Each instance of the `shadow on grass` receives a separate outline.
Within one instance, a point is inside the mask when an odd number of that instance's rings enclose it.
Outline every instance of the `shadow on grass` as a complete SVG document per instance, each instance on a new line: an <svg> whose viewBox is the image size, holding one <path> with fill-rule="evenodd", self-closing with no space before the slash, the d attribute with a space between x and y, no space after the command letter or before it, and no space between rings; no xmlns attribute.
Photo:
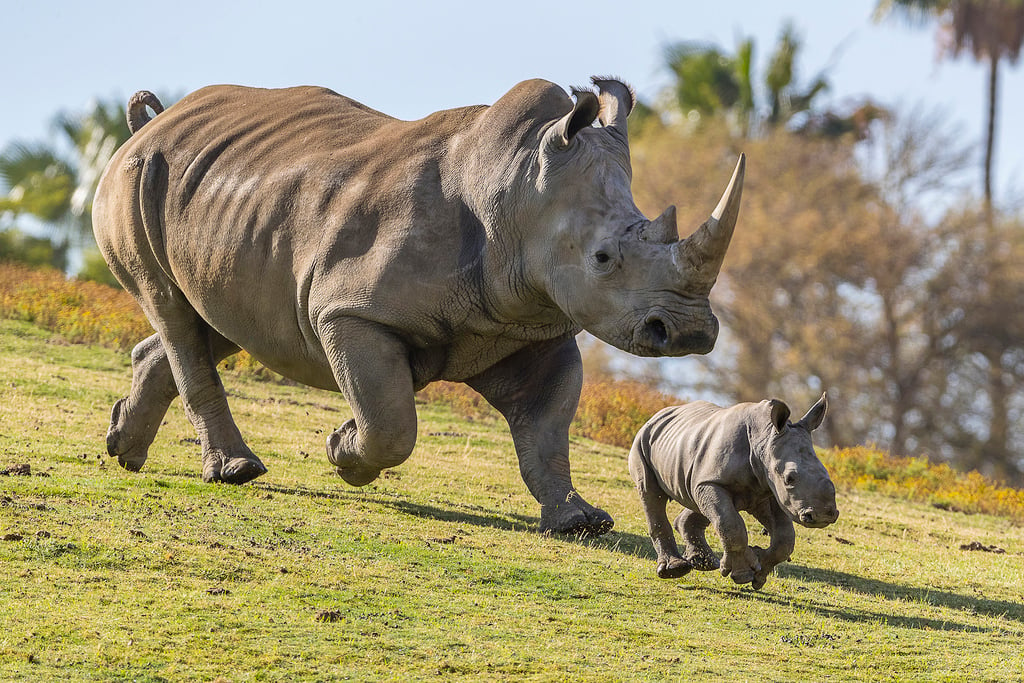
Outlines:
<svg viewBox="0 0 1024 683"><path fill-rule="evenodd" d="M519 532L537 532L539 521L538 517L513 513L506 513L480 506L443 501L444 506L411 502L396 494L379 491L351 490L329 490L297 486L283 486L255 481L252 486L262 491L283 495L293 495L319 499L344 500L362 499L394 510L401 513L427 519ZM567 534L554 534L553 537L568 542L635 556L653 561L655 557L649 538L643 535L613 531L598 537Z"/></svg>
<svg viewBox="0 0 1024 683"><path fill-rule="evenodd" d="M961 611L973 616L1005 617L1024 623L1024 605L1002 601L979 599L946 591L895 584L828 569L814 568L785 563L775 569L779 576L840 587L845 590L865 596L918 603ZM770 592L770 578L767 592L748 589L713 588L694 585L689 588L737 599L754 600L789 608L798 607L826 617L851 622L874 624L879 622L903 628L979 633L994 631L998 628L967 624L960 621L901 615L856 608L836 608L812 599L780 597Z"/></svg>

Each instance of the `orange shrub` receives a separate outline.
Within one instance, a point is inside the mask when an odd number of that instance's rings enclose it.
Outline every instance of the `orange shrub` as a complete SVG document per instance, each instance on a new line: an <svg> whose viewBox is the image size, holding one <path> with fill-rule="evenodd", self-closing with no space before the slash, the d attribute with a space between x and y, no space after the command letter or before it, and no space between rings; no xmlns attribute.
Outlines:
<svg viewBox="0 0 1024 683"><path fill-rule="evenodd" d="M23 320L55 333L72 343L87 343L129 351L140 341L154 332L135 300L127 292L99 283L68 279L57 269L31 267L18 263L0 262L0 318ZM222 367L263 377L279 377L242 351L224 361Z"/></svg>
<svg viewBox="0 0 1024 683"><path fill-rule="evenodd" d="M24 265L4 262L0 264L0 317L22 320L59 334L72 343L90 343L127 350L152 333L152 329L133 298L125 292L102 284L67 279L58 270L32 268Z"/></svg>
<svg viewBox="0 0 1024 683"><path fill-rule="evenodd" d="M940 508L971 513L983 513L1008 517L1018 524L1024 524L1024 490L1004 486L974 471L967 473L958 472L945 464L935 464L923 457L902 457L889 455L874 448L860 446L849 448L822 450L820 455L837 487L843 487L880 492L891 496L913 501L930 503Z"/></svg>
<svg viewBox="0 0 1024 683"><path fill-rule="evenodd" d="M441 403L450 406L456 414L474 420L487 417L494 418L500 417L499 413L478 393L465 384L441 381L432 383L417 393L417 399L426 403Z"/></svg>
<svg viewBox="0 0 1024 683"><path fill-rule="evenodd" d="M628 380L602 379L585 383L576 415L572 424L572 432L577 435L624 448L629 448L637 432L655 412L667 406L680 403L679 399L660 392L641 382Z"/></svg>

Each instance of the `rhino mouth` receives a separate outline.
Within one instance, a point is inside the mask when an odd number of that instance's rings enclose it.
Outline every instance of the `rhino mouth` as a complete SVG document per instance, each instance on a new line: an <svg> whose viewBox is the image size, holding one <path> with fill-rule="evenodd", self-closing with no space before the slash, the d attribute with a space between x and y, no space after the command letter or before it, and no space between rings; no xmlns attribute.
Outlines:
<svg viewBox="0 0 1024 683"><path fill-rule="evenodd" d="M631 352L637 355L650 357L679 356L690 354L706 354L713 349L717 336L717 329L712 331L694 330L682 332L675 328L670 318L662 312L650 312L634 332Z"/></svg>
<svg viewBox="0 0 1024 683"><path fill-rule="evenodd" d="M801 525L808 528L823 528L835 522L838 518L839 514L837 509L833 506L827 506L820 508L814 508L810 507L801 509L797 515L795 521Z"/></svg>

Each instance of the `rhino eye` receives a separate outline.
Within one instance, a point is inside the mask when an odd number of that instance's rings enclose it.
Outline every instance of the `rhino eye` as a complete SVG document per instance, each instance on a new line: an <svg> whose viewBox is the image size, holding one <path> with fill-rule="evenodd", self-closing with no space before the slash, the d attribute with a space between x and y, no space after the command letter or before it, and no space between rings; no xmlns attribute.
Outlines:
<svg viewBox="0 0 1024 683"><path fill-rule="evenodd" d="M797 478L794 472L788 472L784 477L784 484L788 487L792 487L796 485Z"/></svg>
<svg viewBox="0 0 1024 683"><path fill-rule="evenodd" d="M592 253L591 260L591 267L596 274L603 276L609 275L614 272L619 262L619 257L616 251L610 248L606 247L598 249Z"/></svg>

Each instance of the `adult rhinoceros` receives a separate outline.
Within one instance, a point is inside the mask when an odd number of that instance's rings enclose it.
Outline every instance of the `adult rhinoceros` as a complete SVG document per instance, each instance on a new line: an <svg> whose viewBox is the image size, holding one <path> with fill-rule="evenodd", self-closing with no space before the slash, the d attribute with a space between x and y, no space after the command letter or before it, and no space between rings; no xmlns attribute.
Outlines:
<svg viewBox="0 0 1024 683"><path fill-rule="evenodd" d="M327 438L328 458L346 482L362 486L409 457L417 436L414 391L438 379L464 382L482 394L509 422L524 481L541 505L541 530L600 533L612 527L611 517L576 494L570 476L567 433L582 387L581 359L574 337L582 328L622 350L650 357L710 352L719 330L707 300L733 232L743 179L742 157L718 208L694 236L679 240L673 207L649 222L633 203L626 119L635 102L629 87L613 79L594 78L594 90L574 90L575 101L553 83L535 79L518 84L494 104L441 111L417 121L399 121L327 89L304 87L270 90L221 85L198 90L165 111L153 95L142 90L129 103L130 140L114 155L98 187L93 214L97 241L114 274L140 304L157 333L134 348L132 391L113 408L106 446L124 468L139 471L170 402L179 394L202 443L204 480L243 483L267 471L242 439L229 410L215 364L241 349L287 378L345 395L355 415Z"/></svg>

